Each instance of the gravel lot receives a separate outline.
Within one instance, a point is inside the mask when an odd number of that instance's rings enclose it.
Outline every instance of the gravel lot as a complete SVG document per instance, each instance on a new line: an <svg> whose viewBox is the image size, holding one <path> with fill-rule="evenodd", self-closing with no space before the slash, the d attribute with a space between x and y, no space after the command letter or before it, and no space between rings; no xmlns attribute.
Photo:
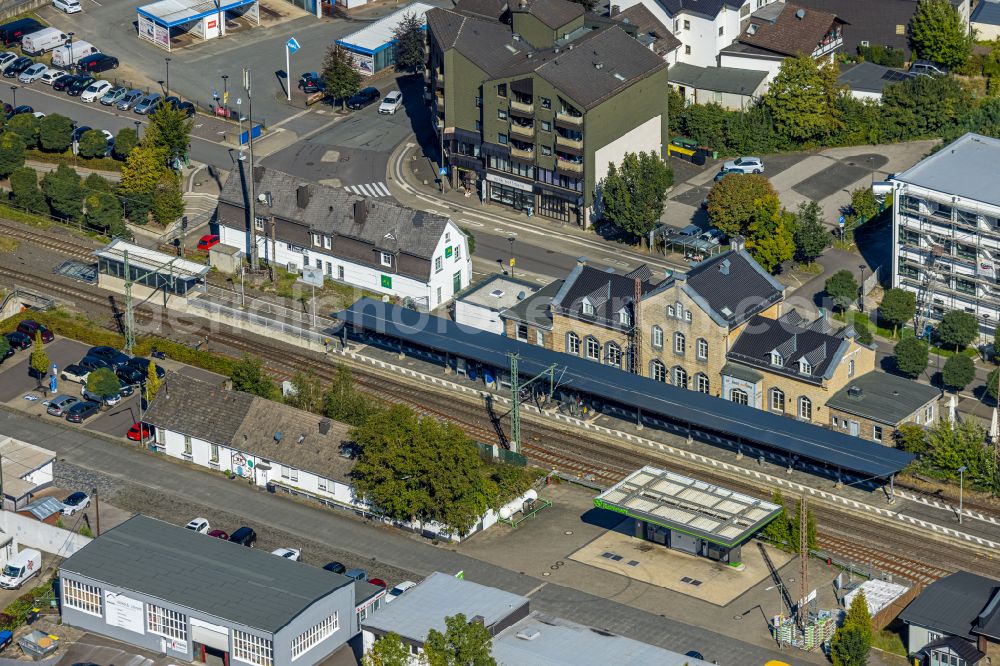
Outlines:
<svg viewBox="0 0 1000 666"><path fill-rule="evenodd" d="M140 513L182 526L195 517L205 517L214 528L231 532L241 525L255 526L251 519L182 500L177 497L118 478L57 461L55 468L55 484L65 488L97 488L101 498L126 511ZM256 547L269 552L280 547L293 547L301 550L304 562L318 567L330 561L339 561L349 568L359 567L365 569L371 577L378 577L392 585L403 580L420 580L416 574L377 562L375 558L360 558L356 554L307 539L287 531L259 530ZM294 501L275 496L274 501Z"/></svg>

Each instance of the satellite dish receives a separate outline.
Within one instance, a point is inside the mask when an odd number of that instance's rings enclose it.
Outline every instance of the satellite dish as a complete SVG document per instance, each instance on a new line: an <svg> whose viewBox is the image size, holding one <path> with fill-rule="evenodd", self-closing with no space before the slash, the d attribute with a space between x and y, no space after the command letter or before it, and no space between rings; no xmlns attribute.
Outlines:
<svg viewBox="0 0 1000 666"><path fill-rule="evenodd" d="M266 203L267 199L267 198L266 194L262 193L257 196L258 201L263 202L261 203Z"/></svg>

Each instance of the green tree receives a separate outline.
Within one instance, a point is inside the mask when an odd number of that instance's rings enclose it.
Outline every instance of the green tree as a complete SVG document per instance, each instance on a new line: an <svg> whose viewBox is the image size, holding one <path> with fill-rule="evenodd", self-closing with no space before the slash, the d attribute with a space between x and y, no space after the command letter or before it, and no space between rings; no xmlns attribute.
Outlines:
<svg viewBox="0 0 1000 666"><path fill-rule="evenodd" d="M269 399L277 398L279 392L276 386L264 369L262 362L259 358L245 354L237 361L233 365L230 375L233 390L241 391Z"/></svg>
<svg viewBox="0 0 1000 666"><path fill-rule="evenodd" d="M14 170L24 167L26 145L20 135L10 131L6 131L0 137L0 177L8 177Z"/></svg>
<svg viewBox="0 0 1000 666"><path fill-rule="evenodd" d="M46 151L53 152L64 152L69 149L72 143L73 122L69 117L56 113L43 117L39 124L39 137L41 148Z"/></svg>
<svg viewBox="0 0 1000 666"><path fill-rule="evenodd" d="M879 314L882 319L892 324L893 328L893 336L895 337L898 327L911 320L915 316L916 308L916 298L913 292L899 288L891 288L885 292L879 307Z"/></svg>
<svg viewBox="0 0 1000 666"><path fill-rule="evenodd" d="M987 392L994 400L998 400L998 380L1000 380L1000 369L995 369L990 372L987 378L986 385Z"/></svg>
<svg viewBox="0 0 1000 666"><path fill-rule="evenodd" d="M863 591L858 591L854 597L842 624L835 632L831 642L831 659L834 666L865 666L868 662L868 657L871 647L873 633L870 614Z"/></svg>
<svg viewBox="0 0 1000 666"><path fill-rule="evenodd" d="M55 170L45 174L42 179L42 190L54 215L65 220L77 221L81 218L83 209L83 190L80 176L73 168L61 163Z"/></svg>
<svg viewBox="0 0 1000 666"><path fill-rule="evenodd" d="M0 359L4 358L10 349L10 344L8 339L4 336L0 335Z"/></svg>
<svg viewBox="0 0 1000 666"><path fill-rule="evenodd" d="M147 376L145 380L145 390L149 400L152 400L156 395L160 389L162 383L156 371L157 367L151 359L147 367Z"/></svg>
<svg viewBox="0 0 1000 666"><path fill-rule="evenodd" d="M789 547L794 547L791 537L790 523L785 506L781 489L775 488L772 494L771 502L783 508L781 512L769 523L766 525L762 531L763 536L782 547L786 547L785 544Z"/></svg>
<svg viewBox="0 0 1000 666"><path fill-rule="evenodd" d="M44 348L44 344L41 335L41 331L36 331L29 359L29 365L33 375L36 379L36 387L40 387L43 380L49 371L50 367L50 362L49 357Z"/></svg>
<svg viewBox="0 0 1000 666"><path fill-rule="evenodd" d="M908 422L900 425L896 430L894 436L896 447L900 449L917 455L921 455L927 452L928 448L926 432L923 427L916 423Z"/></svg>
<svg viewBox="0 0 1000 666"><path fill-rule="evenodd" d="M424 647L424 654L429 666L496 666L496 662L492 655L492 638L487 628L475 622L469 622L464 614L459 614L445 618L446 630L443 634L436 629L431 629L428 633Z"/></svg>
<svg viewBox="0 0 1000 666"><path fill-rule="evenodd" d="M314 374L297 371L291 379L292 392L284 398L286 403L298 409L316 413L320 412L323 406L323 391L320 381Z"/></svg>
<svg viewBox="0 0 1000 666"><path fill-rule="evenodd" d="M28 113L23 113L15 116L8 120L6 125L6 129L19 135L25 143L26 148L33 148L37 146L39 141L40 125L39 119L32 114Z"/></svg>
<svg viewBox="0 0 1000 666"><path fill-rule="evenodd" d="M800 518L802 507L802 499L797 502L795 516L788 519L789 525L790 549L797 552L799 550L800 538ZM806 514L807 536L807 549L814 550L818 547L817 538L817 528L815 518L811 509L806 508Z"/></svg>
<svg viewBox="0 0 1000 666"><path fill-rule="evenodd" d="M183 109L175 109L169 105L161 105L156 112L149 116L149 122L142 141L142 145L162 149L166 160L187 155L193 121Z"/></svg>
<svg viewBox="0 0 1000 666"><path fill-rule="evenodd" d="M953 310L944 315L939 325L937 333L943 344L952 345L957 352L960 347L966 346L977 338L979 334L978 322L973 314L959 310Z"/></svg>
<svg viewBox="0 0 1000 666"><path fill-rule="evenodd" d="M794 216L782 210L777 196L768 195L761 200L747 229L747 250L762 267L769 272L773 272L777 266L793 257L795 249L793 237Z"/></svg>
<svg viewBox="0 0 1000 666"><path fill-rule="evenodd" d="M873 336L871 332L869 319L863 315L859 315L852 320L852 324L857 334L857 340L862 344L869 345L873 343Z"/></svg>
<svg viewBox="0 0 1000 666"><path fill-rule="evenodd" d="M403 71L413 73L422 70L425 60L425 50L426 32L423 27L423 21L414 14L407 13L401 19L394 31L394 46L397 71Z"/></svg>
<svg viewBox="0 0 1000 666"><path fill-rule="evenodd" d="M859 218L859 224L874 217L879 211L879 205L870 187L863 186L856 189L851 192L851 209L855 217Z"/></svg>
<svg viewBox="0 0 1000 666"><path fill-rule="evenodd" d="M144 194L151 194L159 183L166 168L166 151L161 147L147 145L143 143L131 151L126 159L122 169L122 175L120 183L120 190L123 195Z"/></svg>
<svg viewBox="0 0 1000 666"><path fill-rule="evenodd" d="M108 368L98 368L89 374L87 378L86 389L92 394L106 398L111 397L119 393L121 389L121 385L119 380L114 371Z"/></svg>
<svg viewBox="0 0 1000 666"><path fill-rule="evenodd" d="M681 133L681 122L680 124L681 115L685 108L685 100L675 88L667 86L667 107L669 130L671 136L676 135Z"/></svg>
<svg viewBox="0 0 1000 666"><path fill-rule="evenodd" d="M834 64L819 66L811 56L803 55L784 60L762 101L771 114L778 133L790 140L800 143L819 141L833 134L840 126L834 101L837 95L838 66Z"/></svg>
<svg viewBox="0 0 1000 666"><path fill-rule="evenodd" d="M667 188L673 183L673 173L670 167L653 152L626 153L620 165L609 164L608 172L600 187L603 217L622 230L641 238L645 237L658 223L663 211Z"/></svg>
<svg viewBox="0 0 1000 666"><path fill-rule="evenodd" d="M78 144L78 154L82 157L87 159L106 156L108 147L107 137L99 130L91 129L84 133L80 138Z"/></svg>
<svg viewBox="0 0 1000 666"><path fill-rule="evenodd" d="M823 223L822 218L822 209L816 201L809 201L800 203L796 216L793 234L796 258L804 263L809 264L813 263L831 243L831 235Z"/></svg>
<svg viewBox="0 0 1000 666"><path fill-rule="evenodd" d="M355 388L350 368L339 362L335 369L334 377L330 387L323 397L323 414L331 419L355 426L360 426L374 413L381 409L380 405L372 400L370 396L358 392Z"/></svg>
<svg viewBox="0 0 1000 666"><path fill-rule="evenodd" d="M13 172L10 176L11 191L14 197L14 203L19 207L30 212L42 214L47 214L49 210L45 197L38 187L38 176L36 171L29 167L21 167Z"/></svg>
<svg viewBox="0 0 1000 666"><path fill-rule="evenodd" d="M113 152L114 157L120 160L124 160L139 143L137 133L133 128L126 127L119 130L115 137Z"/></svg>
<svg viewBox="0 0 1000 666"><path fill-rule="evenodd" d="M341 102L342 108L346 108L347 99L358 92L361 82L361 75L353 66L350 54L338 45L335 44L329 47L323 64L322 75L326 90L326 94L330 97Z"/></svg>
<svg viewBox="0 0 1000 666"><path fill-rule="evenodd" d="M709 146L719 150L728 149L727 142L729 127L733 120L731 112L715 102L707 104L692 104L679 110L680 121L683 135L691 138L701 145Z"/></svg>
<svg viewBox="0 0 1000 666"><path fill-rule="evenodd" d="M96 172L92 172L84 179L83 184L85 191L90 192L96 192L115 193L116 186L109 180Z"/></svg>
<svg viewBox="0 0 1000 666"><path fill-rule="evenodd" d="M757 174L746 174L725 177L713 186L708 196L708 213L712 226L720 230L728 236L745 235L751 222L755 219L756 210L767 196L778 196L776 191L765 176Z"/></svg>
<svg viewBox="0 0 1000 666"><path fill-rule="evenodd" d="M965 466L965 483L995 489L997 482L997 472L992 450L985 445L986 429L975 419L964 419L954 424L946 418L942 418L927 431L928 452L923 459L936 470L937 475L948 480L957 481L959 476L958 468Z"/></svg>
<svg viewBox="0 0 1000 666"><path fill-rule="evenodd" d="M859 290L859 286L853 275L849 270L844 269L835 273L825 281L825 291L827 295L833 303L834 307L846 311L858 298Z"/></svg>
<svg viewBox="0 0 1000 666"><path fill-rule="evenodd" d="M912 47L918 57L940 63L949 68L955 68L964 64L971 54L974 38L965 22L948 0L920 0L909 26L909 36Z"/></svg>
<svg viewBox="0 0 1000 666"><path fill-rule="evenodd" d="M177 175L171 171L164 171L158 184L152 195L151 206L151 212L154 220L163 227L167 227L183 215L185 206Z"/></svg>
<svg viewBox="0 0 1000 666"><path fill-rule="evenodd" d="M408 666L410 662L410 648L403 643L399 635L394 632L389 632L376 640L370 651L362 657L362 666Z"/></svg>
<svg viewBox="0 0 1000 666"><path fill-rule="evenodd" d="M150 193L132 193L122 196L122 201L124 208L125 214L129 221L138 225L144 225L148 223L150 214L152 207L153 195Z"/></svg>
<svg viewBox="0 0 1000 666"><path fill-rule="evenodd" d="M971 383L975 376L975 367L972 359L964 355L956 354L946 360L942 370L942 375L943 383L948 387L958 392L966 387Z"/></svg>
<svg viewBox="0 0 1000 666"><path fill-rule="evenodd" d="M928 345L925 341L912 337L905 337L895 346L893 357L898 370L911 378L915 378L926 370L929 358L929 350Z"/></svg>
<svg viewBox="0 0 1000 666"><path fill-rule="evenodd" d="M992 347L992 354L995 356L1000 355L1000 323L999 321L994 331L994 335Z"/></svg>
<svg viewBox="0 0 1000 666"><path fill-rule="evenodd" d="M883 141L898 141L926 138L952 137L958 132L962 121L967 115L973 104L972 94L953 77L935 77L919 76L899 83L887 86L883 91L882 103L879 112L879 131Z"/></svg>
<svg viewBox="0 0 1000 666"><path fill-rule="evenodd" d="M111 236L123 236L126 231L121 203L117 196L104 192L89 192L84 198L85 213L84 219L88 226L100 230Z"/></svg>

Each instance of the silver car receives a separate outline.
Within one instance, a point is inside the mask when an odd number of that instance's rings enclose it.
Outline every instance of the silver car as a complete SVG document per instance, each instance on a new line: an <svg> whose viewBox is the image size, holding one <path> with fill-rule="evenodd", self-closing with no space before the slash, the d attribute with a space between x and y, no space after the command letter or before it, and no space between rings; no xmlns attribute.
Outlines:
<svg viewBox="0 0 1000 666"><path fill-rule="evenodd" d="M145 96L134 106L133 111L138 114L143 115L151 114L156 111L160 104L161 100L161 95L157 93L152 93Z"/></svg>
<svg viewBox="0 0 1000 666"><path fill-rule="evenodd" d="M70 395L62 394L52 399L49 403L47 410L47 414L59 417L63 417L68 409L73 405L79 402L79 398Z"/></svg>
<svg viewBox="0 0 1000 666"><path fill-rule="evenodd" d="M42 63L37 63L30 66L19 75L18 80L22 83L29 84L40 79L48 70L48 66Z"/></svg>
<svg viewBox="0 0 1000 666"><path fill-rule="evenodd" d="M117 106L118 110L126 111L132 108L139 100L143 98L144 94L141 90L135 89L131 89L118 101Z"/></svg>
<svg viewBox="0 0 1000 666"><path fill-rule="evenodd" d="M100 100L101 105L111 106L120 102L128 93L128 89L121 87L115 87L106 92Z"/></svg>

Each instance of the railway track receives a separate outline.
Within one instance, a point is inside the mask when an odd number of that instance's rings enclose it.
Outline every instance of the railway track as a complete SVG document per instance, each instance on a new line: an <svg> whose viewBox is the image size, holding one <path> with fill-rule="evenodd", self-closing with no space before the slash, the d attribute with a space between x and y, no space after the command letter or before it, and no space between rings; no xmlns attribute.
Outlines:
<svg viewBox="0 0 1000 666"><path fill-rule="evenodd" d="M22 225L6 221L0 220L0 232L19 239L29 241L33 244L59 253L68 255L75 258L93 261L93 248L87 248L82 241L74 242L58 238L45 234L27 229Z"/></svg>

